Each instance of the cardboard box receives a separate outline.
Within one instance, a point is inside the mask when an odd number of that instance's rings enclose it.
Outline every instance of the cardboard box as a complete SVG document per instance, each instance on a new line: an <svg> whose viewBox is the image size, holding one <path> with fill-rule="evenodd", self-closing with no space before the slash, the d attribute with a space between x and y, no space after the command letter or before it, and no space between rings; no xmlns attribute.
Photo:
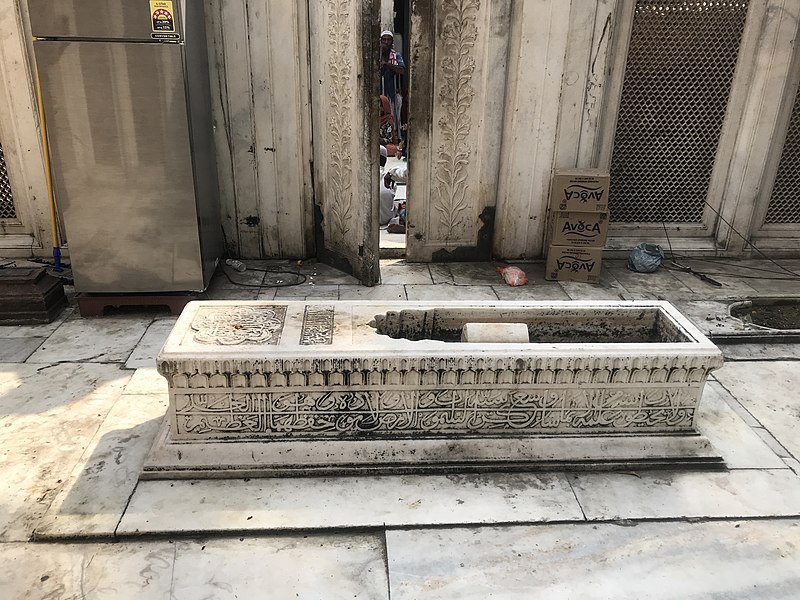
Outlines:
<svg viewBox="0 0 800 600"><path fill-rule="evenodd" d="M598 283L600 279L603 248L596 248L561 246L550 246L548 253L545 274L545 279L552 281L570 281L594 283Z"/></svg>
<svg viewBox="0 0 800 600"><path fill-rule="evenodd" d="M609 221L607 212L554 212L551 216L551 232L549 243L556 246L571 246L600 247L604 246L608 233Z"/></svg>
<svg viewBox="0 0 800 600"><path fill-rule="evenodd" d="M584 169L586 170L563 170L555 172L550 190L550 208L555 211L608 211L609 173L598 170Z"/></svg>

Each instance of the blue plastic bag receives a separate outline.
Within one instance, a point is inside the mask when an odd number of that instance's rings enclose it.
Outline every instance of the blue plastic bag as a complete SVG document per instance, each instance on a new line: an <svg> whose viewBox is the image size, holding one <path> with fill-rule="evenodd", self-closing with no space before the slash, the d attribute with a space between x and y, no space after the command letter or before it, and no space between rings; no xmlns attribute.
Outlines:
<svg viewBox="0 0 800 600"><path fill-rule="evenodd" d="M640 243L630 251L628 263L628 269L635 272L644 273L651 273L657 271L661 265L664 258L664 253L662 249L659 245L647 243Z"/></svg>

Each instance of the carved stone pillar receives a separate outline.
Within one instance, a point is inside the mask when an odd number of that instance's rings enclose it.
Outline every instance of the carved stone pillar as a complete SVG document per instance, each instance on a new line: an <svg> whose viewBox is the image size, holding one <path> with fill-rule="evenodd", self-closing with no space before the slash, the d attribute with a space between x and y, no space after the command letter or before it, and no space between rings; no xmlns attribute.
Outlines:
<svg viewBox="0 0 800 600"><path fill-rule="evenodd" d="M510 20L510 0L414 0L412 4L411 99L409 106L411 167L409 188L414 195L409 200L407 257L415 261L480 260L490 257L494 217Z"/></svg>

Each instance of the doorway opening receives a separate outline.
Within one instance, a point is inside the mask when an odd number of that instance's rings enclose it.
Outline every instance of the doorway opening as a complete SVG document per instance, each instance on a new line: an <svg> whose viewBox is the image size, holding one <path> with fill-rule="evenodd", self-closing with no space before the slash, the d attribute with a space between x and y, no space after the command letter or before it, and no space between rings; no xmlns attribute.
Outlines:
<svg viewBox="0 0 800 600"><path fill-rule="evenodd" d="M406 246L406 224L407 204L410 199L407 188L412 134L408 126L410 64L407 59L410 55L410 0L381 0L380 19L381 40L380 55L380 123L375 125L380 129L380 199L379 218L381 258L397 258L405 256Z"/></svg>

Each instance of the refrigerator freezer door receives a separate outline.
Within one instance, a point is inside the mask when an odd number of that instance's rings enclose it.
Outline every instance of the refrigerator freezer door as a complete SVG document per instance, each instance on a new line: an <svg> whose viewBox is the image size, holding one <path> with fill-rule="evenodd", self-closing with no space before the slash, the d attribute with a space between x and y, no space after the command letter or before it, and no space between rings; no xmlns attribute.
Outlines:
<svg viewBox="0 0 800 600"><path fill-rule="evenodd" d="M168 44L37 41L34 45L41 78L57 201L63 210L76 292L143 292L200 290L204 288L182 63L182 47Z"/></svg>
<svg viewBox="0 0 800 600"><path fill-rule="evenodd" d="M32 33L34 37L45 38L60 38L177 41L181 35L180 16L180 5L183 0L28 0Z"/></svg>

